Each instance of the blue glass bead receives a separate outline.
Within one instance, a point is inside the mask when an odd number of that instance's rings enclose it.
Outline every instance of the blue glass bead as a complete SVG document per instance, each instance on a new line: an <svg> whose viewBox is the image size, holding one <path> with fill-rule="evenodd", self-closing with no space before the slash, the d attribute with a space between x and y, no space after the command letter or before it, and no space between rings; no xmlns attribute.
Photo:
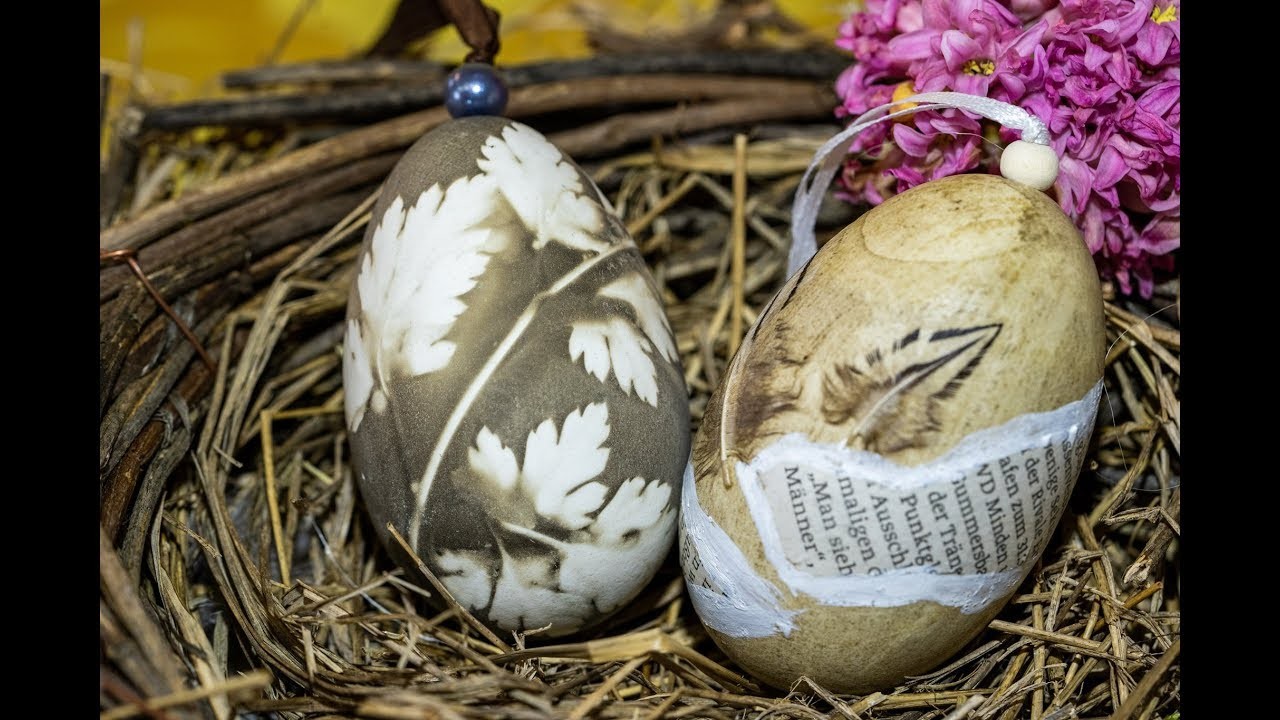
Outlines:
<svg viewBox="0 0 1280 720"><path fill-rule="evenodd" d="M444 105L453 118L477 115L500 115L504 112L508 98L507 87L492 65L481 63L466 63L457 67L447 76L445 84Z"/></svg>

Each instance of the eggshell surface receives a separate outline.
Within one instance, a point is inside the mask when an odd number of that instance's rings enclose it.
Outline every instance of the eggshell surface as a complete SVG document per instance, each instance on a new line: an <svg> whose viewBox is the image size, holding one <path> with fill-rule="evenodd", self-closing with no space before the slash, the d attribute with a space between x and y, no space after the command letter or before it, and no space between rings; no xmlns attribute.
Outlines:
<svg viewBox="0 0 1280 720"><path fill-rule="evenodd" d="M620 608L649 582L674 540L682 473L690 444L687 395L673 336L658 291L637 248L593 182L533 128L498 117L470 117L451 121L429 132L409 149L387 180L372 213L349 299L344 354L345 411L360 491L379 533L392 523L457 600L497 631L520 631L547 627L546 636L557 636L589 628Z"/></svg>
<svg viewBox="0 0 1280 720"><path fill-rule="evenodd" d="M1025 578L1053 534L1085 457L1101 390L1105 335L1100 289L1092 258L1069 220L1045 194L996 176L962 175L927 183L889 199L842 230L781 288L752 327L711 400L696 437L682 501L681 560L695 607L713 638L730 657L761 680L785 689L803 674L840 693L884 690L949 658L988 624Z"/></svg>

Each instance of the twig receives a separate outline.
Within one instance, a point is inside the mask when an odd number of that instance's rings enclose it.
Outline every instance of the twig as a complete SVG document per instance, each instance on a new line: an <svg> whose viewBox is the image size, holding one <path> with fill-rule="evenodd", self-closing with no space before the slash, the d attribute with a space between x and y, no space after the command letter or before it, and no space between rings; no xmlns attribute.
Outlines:
<svg viewBox="0 0 1280 720"><path fill-rule="evenodd" d="M402 83L432 81L438 81L445 75L445 66L438 62L417 60L399 60L380 58L283 64L225 72L221 77L221 85L227 89L248 89L276 85L324 85L396 82Z"/></svg>
<svg viewBox="0 0 1280 720"><path fill-rule="evenodd" d="M1163 583L1157 582L1148 586L1142 590L1136 593L1124 602L1124 607L1130 609L1134 608L1139 604L1150 597L1163 588Z"/></svg>
<svg viewBox="0 0 1280 720"><path fill-rule="evenodd" d="M100 229L108 227L112 223L123 199L126 183L133 174L139 159L138 139L142 110L128 104L112 121L112 138L109 145L105 169L102 174L100 188Z"/></svg>
<svg viewBox="0 0 1280 720"><path fill-rule="evenodd" d="M193 280L197 283L226 275L228 270L242 268L288 242L332 225L340 211L334 209L348 201L348 194L384 178L398 158L396 153L381 153L308 177L192 223L138 251L137 258L156 272L191 266L198 255L211 255L213 259L199 258L206 271ZM100 274L100 302L112 298L129 277L126 268L106 268ZM184 292L185 286L169 282L164 289L169 293Z"/></svg>
<svg viewBox="0 0 1280 720"><path fill-rule="evenodd" d="M979 706L985 702L987 698L979 695L975 695L960 705L954 710L946 715L944 720L966 720L972 713Z"/></svg>
<svg viewBox="0 0 1280 720"><path fill-rule="evenodd" d="M1044 684L1046 680L1045 669L1047 658L1047 647L1043 644L1039 644L1033 650L1033 664L1032 677L1036 685L1032 693L1031 706L1031 720L1040 720L1044 709ZM1045 636L1054 634L1044 630L1044 607L1035 604L1032 609L1034 634L1026 633L1030 638L1038 634ZM1040 584L1037 580L1036 589L1040 590ZM994 628L996 622L1002 621L995 621L991 624ZM1002 627L997 629L1008 630Z"/></svg>
<svg viewBox="0 0 1280 720"><path fill-rule="evenodd" d="M159 589L162 603L175 627L185 649L183 658L194 673L197 685L207 688L215 688L225 685L227 678L222 669L211 665L214 659L213 648L201 624L187 608L170 573L165 570L162 564L160 522L158 517L151 533L151 571ZM221 693L215 692L209 695L209 704L216 717L229 717L231 709L228 698Z"/></svg>
<svg viewBox="0 0 1280 720"><path fill-rule="evenodd" d="M733 176L732 244L733 248L731 264L731 279L733 290L733 305L730 317L730 333L727 355L731 360L737 351L743 336L742 322L745 302L744 291L745 253L746 236L745 221L746 189L746 161L747 135L739 134L734 137L735 165Z"/></svg>
<svg viewBox="0 0 1280 720"><path fill-rule="evenodd" d="M151 687L164 687L171 691L181 687L183 675L179 668L179 664L162 632L151 615L143 607L138 593L121 562L110 540L100 526L100 589L104 604L109 607L142 654L142 658L150 670L145 679ZM113 649L107 646L106 650L109 656ZM139 678L129 678L137 683Z"/></svg>
<svg viewBox="0 0 1280 720"><path fill-rule="evenodd" d="M100 423L100 469L103 474L113 474L129 445L171 397L175 386L191 367L199 367L206 375L210 375L208 366L200 363L193 365L190 361L196 351L187 343L183 343L169 351L160 366L124 386L108 408ZM214 293L208 293L202 299L210 301L204 310L210 314L198 323L193 332L208 337L226 312L226 304ZM170 400L179 415L189 414L190 406L184 397ZM116 529L105 519L111 516L105 511L112 501L104 496L104 509L102 513L109 535ZM111 508L116 511L122 511L127 503L127 502ZM124 379L123 370L120 379Z"/></svg>
<svg viewBox="0 0 1280 720"><path fill-rule="evenodd" d="M441 82L429 82L382 88L349 88L320 92L266 95L247 99L221 100L203 100L149 109L141 118L142 129L169 131L204 125L223 126L253 126L339 119L370 121L439 106L443 98ZM622 93L610 101L630 103L691 101L730 97L772 97L773 93L810 84L806 79L781 79L732 76L665 73L652 75L602 75L571 79L562 76L535 84L507 83L513 88L508 115L514 117L523 112L516 101L523 90L542 85L567 83L577 88L614 85L623 80L636 86L634 94ZM662 91L659 86L675 79L684 95Z"/></svg>
<svg viewBox="0 0 1280 720"><path fill-rule="evenodd" d="M1003 697L1014 685L1030 654L1024 647L1014 658L1000 683L993 697ZM1001 716L1001 720L1011 720L1017 714L1025 700L1025 691L1023 691L1022 698L1015 703L1011 703ZM1027 677L1033 677L1032 673Z"/></svg>
<svg viewBox="0 0 1280 720"><path fill-rule="evenodd" d="M298 0L298 1L286 24L278 36L272 49L265 59L267 65L275 64L289 42L293 37L306 15L316 5L316 0Z"/></svg>
<svg viewBox="0 0 1280 720"><path fill-rule="evenodd" d="M577 705L573 709L569 714L567 720L581 720L593 711L603 700L607 694L649 658L642 655L625 663L622 667L612 674L598 687Z"/></svg>
<svg viewBox="0 0 1280 720"><path fill-rule="evenodd" d="M640 217L627 224L627 229L629 234L634 238L660 215L665 212L686 195L696 184L696 178L688 174L683 181L674 189L661 198L659 202L655 203Z"/></svg>
<svg viewBox="0 0 1280 720"><path fill-rule="evenodd" d="M1120 322L1130 326L1137 324L1145 325L1151 336L1160 343L1176 351L1180 351L1180 331L1150 322L1148 318L1144 318L1134 314L1112 303L1108 302L1103 304L1106 312L1115 316ZM1152 315L1161 315L1171 308L1162 308Z"/></svg>
<svg viewBox="0 0 1280 720"><path fill-rule="evenodd" d="M158 205L129 221L109 227L100 234L100 248L107 250L142 247L182 225L294 180L376 154L405 147L432 128L450 119L444 107L434 107L336 136L215 181L176 200ZM827 84L799 83L774 80L745 81L741 78L668 75L657 75L644 77L642 82L626 76L552 82L512 90L506 115L515 118L616 103L658 103L750 95L753 106L773 108L760 117L797 117L796 113L781 113L775 102L759 103L759 96L773 97L771 90L785 93L808 87L813 95L811 102L829 112L835 101ZM560 146L566 154L576 155L573 149ZM671 130L669 125L659 128L659 132Z"/></svg>
<svg viewBox="0 0 1280 720"><path fill-rule="evenodd" d="M134 195L130 209L130 214L136 214L148 207L167 181L171 180L180 158L176 152L169 152L160 161L140 175L135 181Z"/></svg>
<svg viewBox="0 0 1280 720"><path fill-rule="evenodd" d="M289 558L285 550L275 480L274 449L274 440L272 432L272 411L268 409L261 412L260 421L264 479L271 529L278 559L281 581L284 586L290 585L290 567Z"/></svg>
<svg viewBox="0 0 1280 720"><path fill-rule="evenodd" d="M438 579L425 564L392 523L388 523L386 527L394 539L408 555L434 588L450 607L454 608L461 618L480 633L484 638L504 652L510 652L510 647L454 598L452 594Z"/></svg>
<svg viewBox="0 0 1280 720"><path fill-rule="evenodd" d="M145 707L146 700L129 686L120 678L105 668L100 668L100 687L105 694L121 702L141 706L139 714L144 714L153 720L173 720L172 716L160 709Z"/></svg>
<svg viewBox="0 0 1280 720"><path fill-rule="evenodd" d="M1122 661L1128 657L1128 644L1121 628L1116 608L1110 603L1104 602L1100 605L1107 625L1114 657ZM1115 598L1118 594L1109 559L1103 554L1092 561L1092 572L1094 585ZM1101 547L1092 528L1092 524L1085 517L1077 517L1077 530L1086 549L1100 551ZM1117 705L1122 704L1129 689L1117 680L1117 674L1122 668L1119 662L1110 663L1113 703Z"/></svg>
<svg viewBox="0 0 1280 720"><path fill-rule="evenodd" d="M727 99L678 107L674 109L616 115L600 122L555 134L551 140L566 153L577 158L591 158L620 149L631 143L646 140L654 136L667 136L729 125L740 126L766 121L786 119L821 118L828 116L836 99L826 86L792 86L787 89L779 89L769 103L761 103L758 97Z"/></svg>
<svg viewBox="0 0 1280 720"><path fill-rule="evenodd" d="M1161 523L1153 534L1148 540L1142 551L1126 571L1123 579L1126 584L1146 582L1154 568L1163 561L1165 553L1169 545L1176 536L1175 530L1167 523ZM1180 487L1174 489L1169 502L1168 514L1172 520L1177 521L1180 515Z"/></svg>
<svg viewBox="0 0 1280 720"><path fill-rule="evenodd" d="M997 631L1026 637L1048 643L1052 643L1090 654L1096 655L1106 658L1112 657L1105 653L1107 643L1082 639L1078 637L1038 629L1001 620L993 620L990 624L990 628Z"/></svg>
<svg viewBox="0 0 1280 720"><path fill-rule="evenodd" d="M152 298L173 321L186 340L194 347L207 367L212 371L215 367L215 363L199 341L194 335L189 327L165 300L149 279L137 261L135 252L129 249L111 251L101 251L99 260L108 261L122 261L126 263L146 289Z"/></svg>
<svg viewBox="0 0 1280 720"><path fill-rule="evenodd" d="M227 696L235 693L267 687L272 681L272 676L267 670L254 670L247 674L227 681L217 686L204 686L197 689L179 691L164 696L146 699L145 704L141 706L134 704L118 706L100 714L100 720L121 720L154 710L183 705L214 696Z"/></svg>
<svg viewBox="0 0 1280 720"><path fill-rule="evenodd" d="M110 91L111 79L108 73L100 71L100 139L105 131L108 102L110 95Z"/></svg>
<svg viewBox="0 0 1280 720"><path fill-rule="evenodd" d="M640 720L658 720L663 717L668 710L679 700L684 696L684 688L677 688Z"/></svg>
<svg viewBox="0 0 1280 720"><path fill-rule="evenodd" d="M849 705L842 701L821 685L807 676L802 676L793 686L792 691L794 692L801 682L807 684L816 694L833 707L834 710L847 720L862 720L861 716L857 713L853 712Z"/></svg>
<svg viewBox="0 0 1280 720"><path fill-rule="evenodd" d="M633 76L653 74L716 74L742 77L763 76L825 80L833 79L848 66L848 58L832 51L776 51L758 50L750 53L707 51L599 56L585 59L536 63L502 68L504 80L512 90L537 84L615 76ZM407 103L425 100L427 104L441 102L440 82L446 67L432 61L406 61L382 59L361 59L347 61L311 63L257 68L224 73L221 84L228 88L247 88L278 84L399 83L400 99L387 98L385 112L402 112L410 108ZM415 96L411 82L428 89Z"/></svg>
<svg viewBox="0 0 1280 720"><path fill-rule="evenodd" d="M1091 526L1097 524L1107 517L1113 510L1117 508L1131 490L1136 479L1146 470L1149 465L1158 432L1158 428L1152 428L1145 436L1142 441L1142 448L1138 456L1120 481L1108 491L1104 499L1095 506L1088 516L1088 522Z"/></svg>
<svg viewBox="0 0 1280 720"><path fill-rule="evenodd" d="M1155 666L1148 671L1129 694L1116 712L1111 716L1111 720L1128 720L1141 708L1148 696L1161 681L1179 655L1181 638L1179 637L1165 652Z"/></svg>
<svg viewBox="0 0 1280 720"><path fill-rule="evenodd" d="M871 705L879 710L925 708L935 708L939 706L965 701L974 696L986 697L992 693L990 689L963 690L917 693L900 693L882 697ZM858 708L858 704L853 707Z"/></svg>

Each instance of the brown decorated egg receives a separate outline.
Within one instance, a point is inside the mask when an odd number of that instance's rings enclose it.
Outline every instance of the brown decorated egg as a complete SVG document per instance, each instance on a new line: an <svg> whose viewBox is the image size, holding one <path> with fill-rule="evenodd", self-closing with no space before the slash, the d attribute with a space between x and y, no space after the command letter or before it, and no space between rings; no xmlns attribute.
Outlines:
<svg viewBox="0 0 1280 720"><path fill-rule="evenodd" d="M690 444L687 394L671 329L659 293L635 245L591 180L541 134L522 124L491 116L453 120L429 132L408 150L387 180L371 216L349 300L344 355L345 409L359 488L380 533L391 522L458 601L493 628L510 632L548 627L547 635L564 635L596 624L637 594L660 566L674 538L681 478Z"/></svg>
<svg viewBox="0 0 1280 720"><path fill-rule="evenodd" d="M842 230L781 288L752 328L711 400L696 438L682 498L681 559L695 607L715 642L742 667L771 684L785 688L804 674L832 690L861 693L890 688L908 676L927 672L958 651L988 624L1031 570L1055 530L1085 456L1101 391L1105 323L1095 267L1078 231L1047 195L995 175L961 175L927 183L890 199Z"/></svg>

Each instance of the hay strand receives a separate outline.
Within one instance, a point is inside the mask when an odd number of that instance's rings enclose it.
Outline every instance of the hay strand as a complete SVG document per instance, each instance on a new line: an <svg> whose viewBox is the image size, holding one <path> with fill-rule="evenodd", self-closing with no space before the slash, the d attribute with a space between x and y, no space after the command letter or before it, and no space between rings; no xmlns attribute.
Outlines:
<svg viewBox="0 0 1280 720"><path fill-rule="evenodd" d="M743 335L743 321L745 305L744 287L746 230L745 226L747 137L741 133L734 136L735 162L733 176L732 246L731 279L733 290L733 302L730 318L730 332L727 355L730 359L736 354Z"/></svg>
<svg viewBox="0 0 1280 720"><path fill-rule="evenodd" d="M502 652L509 652L508 646L464 607L458 603L454 597L422 561L410 545L393 525L388 522L387 529L404 552L408 554L414 563L416 568L426 577L432 586L448 604L449 608Z"/></svg>

